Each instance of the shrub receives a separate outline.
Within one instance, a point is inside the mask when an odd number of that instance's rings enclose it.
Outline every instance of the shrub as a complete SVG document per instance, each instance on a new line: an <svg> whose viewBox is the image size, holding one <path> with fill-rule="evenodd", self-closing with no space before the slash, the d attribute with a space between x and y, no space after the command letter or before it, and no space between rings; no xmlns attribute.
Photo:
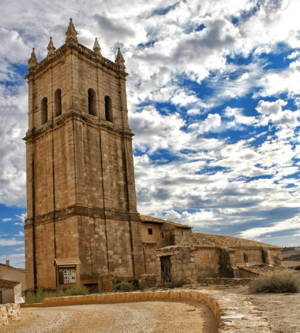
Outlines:
<svg viewBox="0 0 300 333"><path fill-rule="evenodd" d="M74 286L71 287L64 290L57 291L54 296L55 297L71 296L78 295L85 295L89 294L89 291L87 287L79 285L78 287Z"/></svg>
<svg viewBox="0 0 300 333"><path fill-rule="evenodd" d="M134 290L134 286L129 282L128 283L125 277L124 280L119 283L114 284L114 291L117 292L129 292Z"/></svg>
<svg viewBox="0 0 300 333"><path fill-rule="evenodd" d="M38 288L36 294L34 294L30 292L28 292L25 298L26 303L42 303L45 298L49 298L49 296L47 292L44 292L42 288Z"/></svg>
<svg viewBox="0 0 300 333"><path fill-rule="evenodd" d="M172 281L168 282L164 282L162 285L163 288L171 288L169 289L179 288L186 284L185 279L183 278L179 280L177 280L177 281L172 278Z"/></svg>
<svg viewBox="0 0 300 333"><path fill-rule="evenodd" d="M300 293L300 281L299 277L294 274L288 273L282 273L280 274L274 274L267 276L261 276L254 280L250 284L250 290L255 293Z"/></svg>

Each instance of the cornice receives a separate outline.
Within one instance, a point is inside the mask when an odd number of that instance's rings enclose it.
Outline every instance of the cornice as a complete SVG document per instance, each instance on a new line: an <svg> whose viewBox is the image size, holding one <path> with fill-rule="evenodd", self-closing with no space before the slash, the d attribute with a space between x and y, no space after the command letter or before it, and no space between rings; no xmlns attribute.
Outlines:
<svg viewBox="0 0 300 333"><path fill-rule="evenodd" d="M133 212L117 210L106 210L102 208L83 206L78 205L74 205L54 212L49 212L48 214L40 215L26 219L24 228L32 228L33 226L37 226L49 223L57 222L62 221L68 218L75 216L98 218L104 219L105 218L112 220L125 221L129 221L140 222L140 214L137 212Z"/></svg>
<svg viewBox="0 0 300 333"><path fill-rule="evenodd" d="M114 124L109 122L88 114L84 114L78 111L71 110L58 117L53 120L55 121L49 121L41 127L37 129L33 130L27 132L23 140L27 142L33 140L35 140L51 131L56 130L64 125L70 121L75 120L83 122L87 125L106 131L112 134L119 135L131 139L134 135L130 130L126 131L115 128Z"/></svg>
<svg viewBox="0 0 300 333"><path fill-rule="evenodd" d="M65 55L69 49L73 54L73 50L77 52L79 57L84 57L94 62L96 66L102 67L107 69L112 70L118 75L118 78L124 79L129 75L125 71L121 69L120 65L113 62L108 59L101 56L100 57L93 51L81 44L76 45L72 44L64 44L59 48L50 56L48 56L41 61L32 69L29 72L24 78L29 80L33 78L47 68L51 64L52 64L64 55Z"/></svg>

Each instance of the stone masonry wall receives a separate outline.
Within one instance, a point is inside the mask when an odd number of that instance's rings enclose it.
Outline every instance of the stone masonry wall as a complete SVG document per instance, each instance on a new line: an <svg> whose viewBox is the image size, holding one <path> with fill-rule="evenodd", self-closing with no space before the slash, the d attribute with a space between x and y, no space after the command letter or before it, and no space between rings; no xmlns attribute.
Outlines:
<svg viewBox="0 0 300 333"><path fill-rule="evenodd" d="M249 248L237 248L235 252L236 262L237 265L246 265L244 258L244 254L246 254L248 258L248 263L249 265L263 263L263 255L262 248L253 248L255 249Z"/></svg>
<svg viewBox="0 0 300 333"><path fill-rule="evenodd" d="M220 275L219 268L220 268L219 261L220 250L217 248L204 248L196 247L195 250L195 262L196 266L197 276L202 277L215 277Z"/></svg>
<svg viewBox="0 0 300 333"><path fill-rule="evenodd" d="M171 269L174 280L184 279L190 283L195 283L197 279L197 275L195 263L195 254L193 250L189 247L177 246L171 246L163 248L157 249L155 252L157 256L156 264L157 280L158 283L161 283L161 257L166 256L170 256L171 260Z"/></svg>
<svg viewBox="0 0 300 333"><path fill-rule="evenodd" d="M175 240L175 244L179 246L191 246L192 244L192 231L191 229L181 228L175 228L174 231Z"/></svg>
<svg viewBox="0 0 300 333"><path fill-rule="evenodd" d="M127 75L117 64L95 57L93 51L76 44L62 46L54 56L49 56L38 64L36 69L28 74L29 94L29 128L25 138L27 146L27 182L28 216L25 224L27 281L29 291L40 286L46 289L56 288L57 283L54 265L54 258L81 258L80 275L86 283L94 283L94 279L111 273L117 276L134 277L144 273L144 263L140 222L136 207L136 201L131 132L128 125L125 79ZM112 101L113 122L105 120L105 96L109 96ZM62 114L55 118L55 101L54 96L57 89L61 89ZM94 89L95 114L89 114L88 105L88 89ZM47 123L41 124L42 106L41 101L47 97ZM37 285L33 282L36 271Z"/></svg>
<svg viewBox="0 0 300 333"><path fill-rule="evenodd" d="M144 255L145 273L148 274L156 274L156 255L154 251L157 249L157 243L151 244L146 244L144 243L143 245Z"/></svg>
<svg viewBox="0 0 300 333"><path fill-rule="evenodd" d="M8 304L0 305L0 326L6 326L13 322L14 321L19 321L21 317L20 305L18 304L14 304L10 303Z"/></svg>

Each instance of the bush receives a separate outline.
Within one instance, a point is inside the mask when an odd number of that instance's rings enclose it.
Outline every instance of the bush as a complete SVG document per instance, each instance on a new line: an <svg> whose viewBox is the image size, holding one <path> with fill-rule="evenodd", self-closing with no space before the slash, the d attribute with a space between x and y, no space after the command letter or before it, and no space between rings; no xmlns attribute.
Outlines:
<svg viewBox="0 0 300 333"><path fill-rule="evenodd" d="M114 291L117 292L129 292L134 290L134 286L129 282L128 283L125 277L124 280L122 282L118 283L117 282L114 286Z"/></svg>
<svg viewBox="0 0 300 333"><path fill-rule="evenodd" d="M299 277L294 274L288 273L282 273L280 274L274 274L267 276L262 276L252 281L250 285L250 290L255 293L300 293L300 281Z"/></svg>
<svg viewBox="0 0 300 333"><path fill-rule="evenodd" d="M73 296L76 295L85 295L89 294L89 290L84 286L79 285L78 287L74 286L65 290L60 290L56 292L53 296L54 297ZM26 295L26 300L25 298L26 303L42 303L45 299L50 297L48 293L44 291L43 290L42 288L38 288L36 294L34 294L30 292Z"/></svg>
<svg viewBox="0 0 300 333"><path fill-rule="evenodd" d="M73 296L76 295L85 295L89 294L89 291L87 287L79 285L78 287L74 286L71 287L64 290L57 291L54 296L55 297Z"/></svg>
<svg viewBox="0 0 300 333"><path fill-rule="evenodd" d="M186 282L184 278L183 278L179 280L177 280L177 281L172 278L172 281L170 282L164 282L162 285L163 288L171 288L169 289L179 288L186 284Z"/></svg>
<svg viewBox="0 0 300 333"><path fill-rule="evenodd" d="M49 298L49 296L47 292L44 292L42 288L38 288L36 294L34 294L30 292L28 292L25 298L26 303L42 303L45 298Z"/></svg>

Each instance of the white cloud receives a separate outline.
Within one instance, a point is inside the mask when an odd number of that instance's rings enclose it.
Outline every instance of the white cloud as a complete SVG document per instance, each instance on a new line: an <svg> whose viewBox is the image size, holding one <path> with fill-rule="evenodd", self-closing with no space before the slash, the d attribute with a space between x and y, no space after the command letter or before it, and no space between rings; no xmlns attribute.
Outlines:
<svg viewBox="0 0 300 333"><path fill-rule="evenodd" d="M24 243L24 241L20 241L15 239L16 238L13 238L9 239L0 239L0 246L10 246L19 245Z"/></svg>
<svg viewBox="0 0 300 333"><path fill-rule="evenodd" d="M197 130L198 132L202 134L206 132L213 131L217 129L221 126L221 116L218 114L208 114L207 118L203 121L199 123L194 123L190 125L189 124L189 129L193 130Z"/></svg>
<svg viewBox="0 0 300 333"><path fill-rule="evenodd" d="M20 215L16 215L16 217L18 217L22 222L22 224L25 224L25 221L27 217L27 213L23 213Z"/></svg>
<svg viewBox="0 0 300 333"><path fill-rule="evenodd" d="M0 260L17 259L25 259L25 253L20 253L16 254L12 254L4 255L0 256Z"/></svg>
<svg viewBox="0 0 300 333"><path fill-rule="evenodd" d="M200 114L200 109L194 108L190 109L187 111L187 114L191 115L195 115Z"/></svg>
<svg viewBox="0 0 300 333"><path fill-rule="evenodd" d="M256 108L257 111L264 114L271 115L276 115L282 112L282 106L284 106L288 103L287 102L280 99L274 102L262 101L264 100L259 101L258 105Z"/></svg>
<svg viewBox="0 0 300 333"><path fill-rule="evenodd" d="M24 236L24 233L21 231L19 231L19 234L13 236L19 237L17 236Z"/></svg>
<svg viewBox="0 0 300 333"><path fill-rule="evenodd" d="M2 222L7 222L13 220L10 218L6 218L2 219Z"/></svg>
<svg viewBox="0 0 300 333"><path fill-rule="evenodd" d="M234 122L238 124L251 125L256 125L258 121L255 117L245 116L243 114L243 109L241 108L232 108L229 106L227 106L224 111L225 111L224 114L225 117L229 118L233 117L234 118Z"/></svg>
<svg viewBox="0 0 300 333"><path fill-rule="evenodd" d="M294 51L296 52L293 52L289 55L286 57L289 59L294 59L299 57L300 53L299 51Z"/></svg>
<svg viewBox="0 0 300 333"><path fill-rule="evenodd" d="M268 227L252 228L245 231L241 232L239 236L245 238L256 238L260 237L265 234L270 233L281 232L289 230L296 230L300 231L300 221L299 217L294 217L296 218L288 219L284 222L274 223L272 226Z"/></svg>
<svg viewBox="0 0 300 333"><path fill-rule="evenodd" d="M257 111L263 115L261 119L261 125L266 125L270 121L275 122L273 123L278 123L283 126L285 125L292 126L298 126L298 122L297 118L300 118L300 110L292 112L293 111L287 110L283 111L281 106L286 106L287 102L280 99L274 102L271 102L260 100L256 108Z"/></svg>

